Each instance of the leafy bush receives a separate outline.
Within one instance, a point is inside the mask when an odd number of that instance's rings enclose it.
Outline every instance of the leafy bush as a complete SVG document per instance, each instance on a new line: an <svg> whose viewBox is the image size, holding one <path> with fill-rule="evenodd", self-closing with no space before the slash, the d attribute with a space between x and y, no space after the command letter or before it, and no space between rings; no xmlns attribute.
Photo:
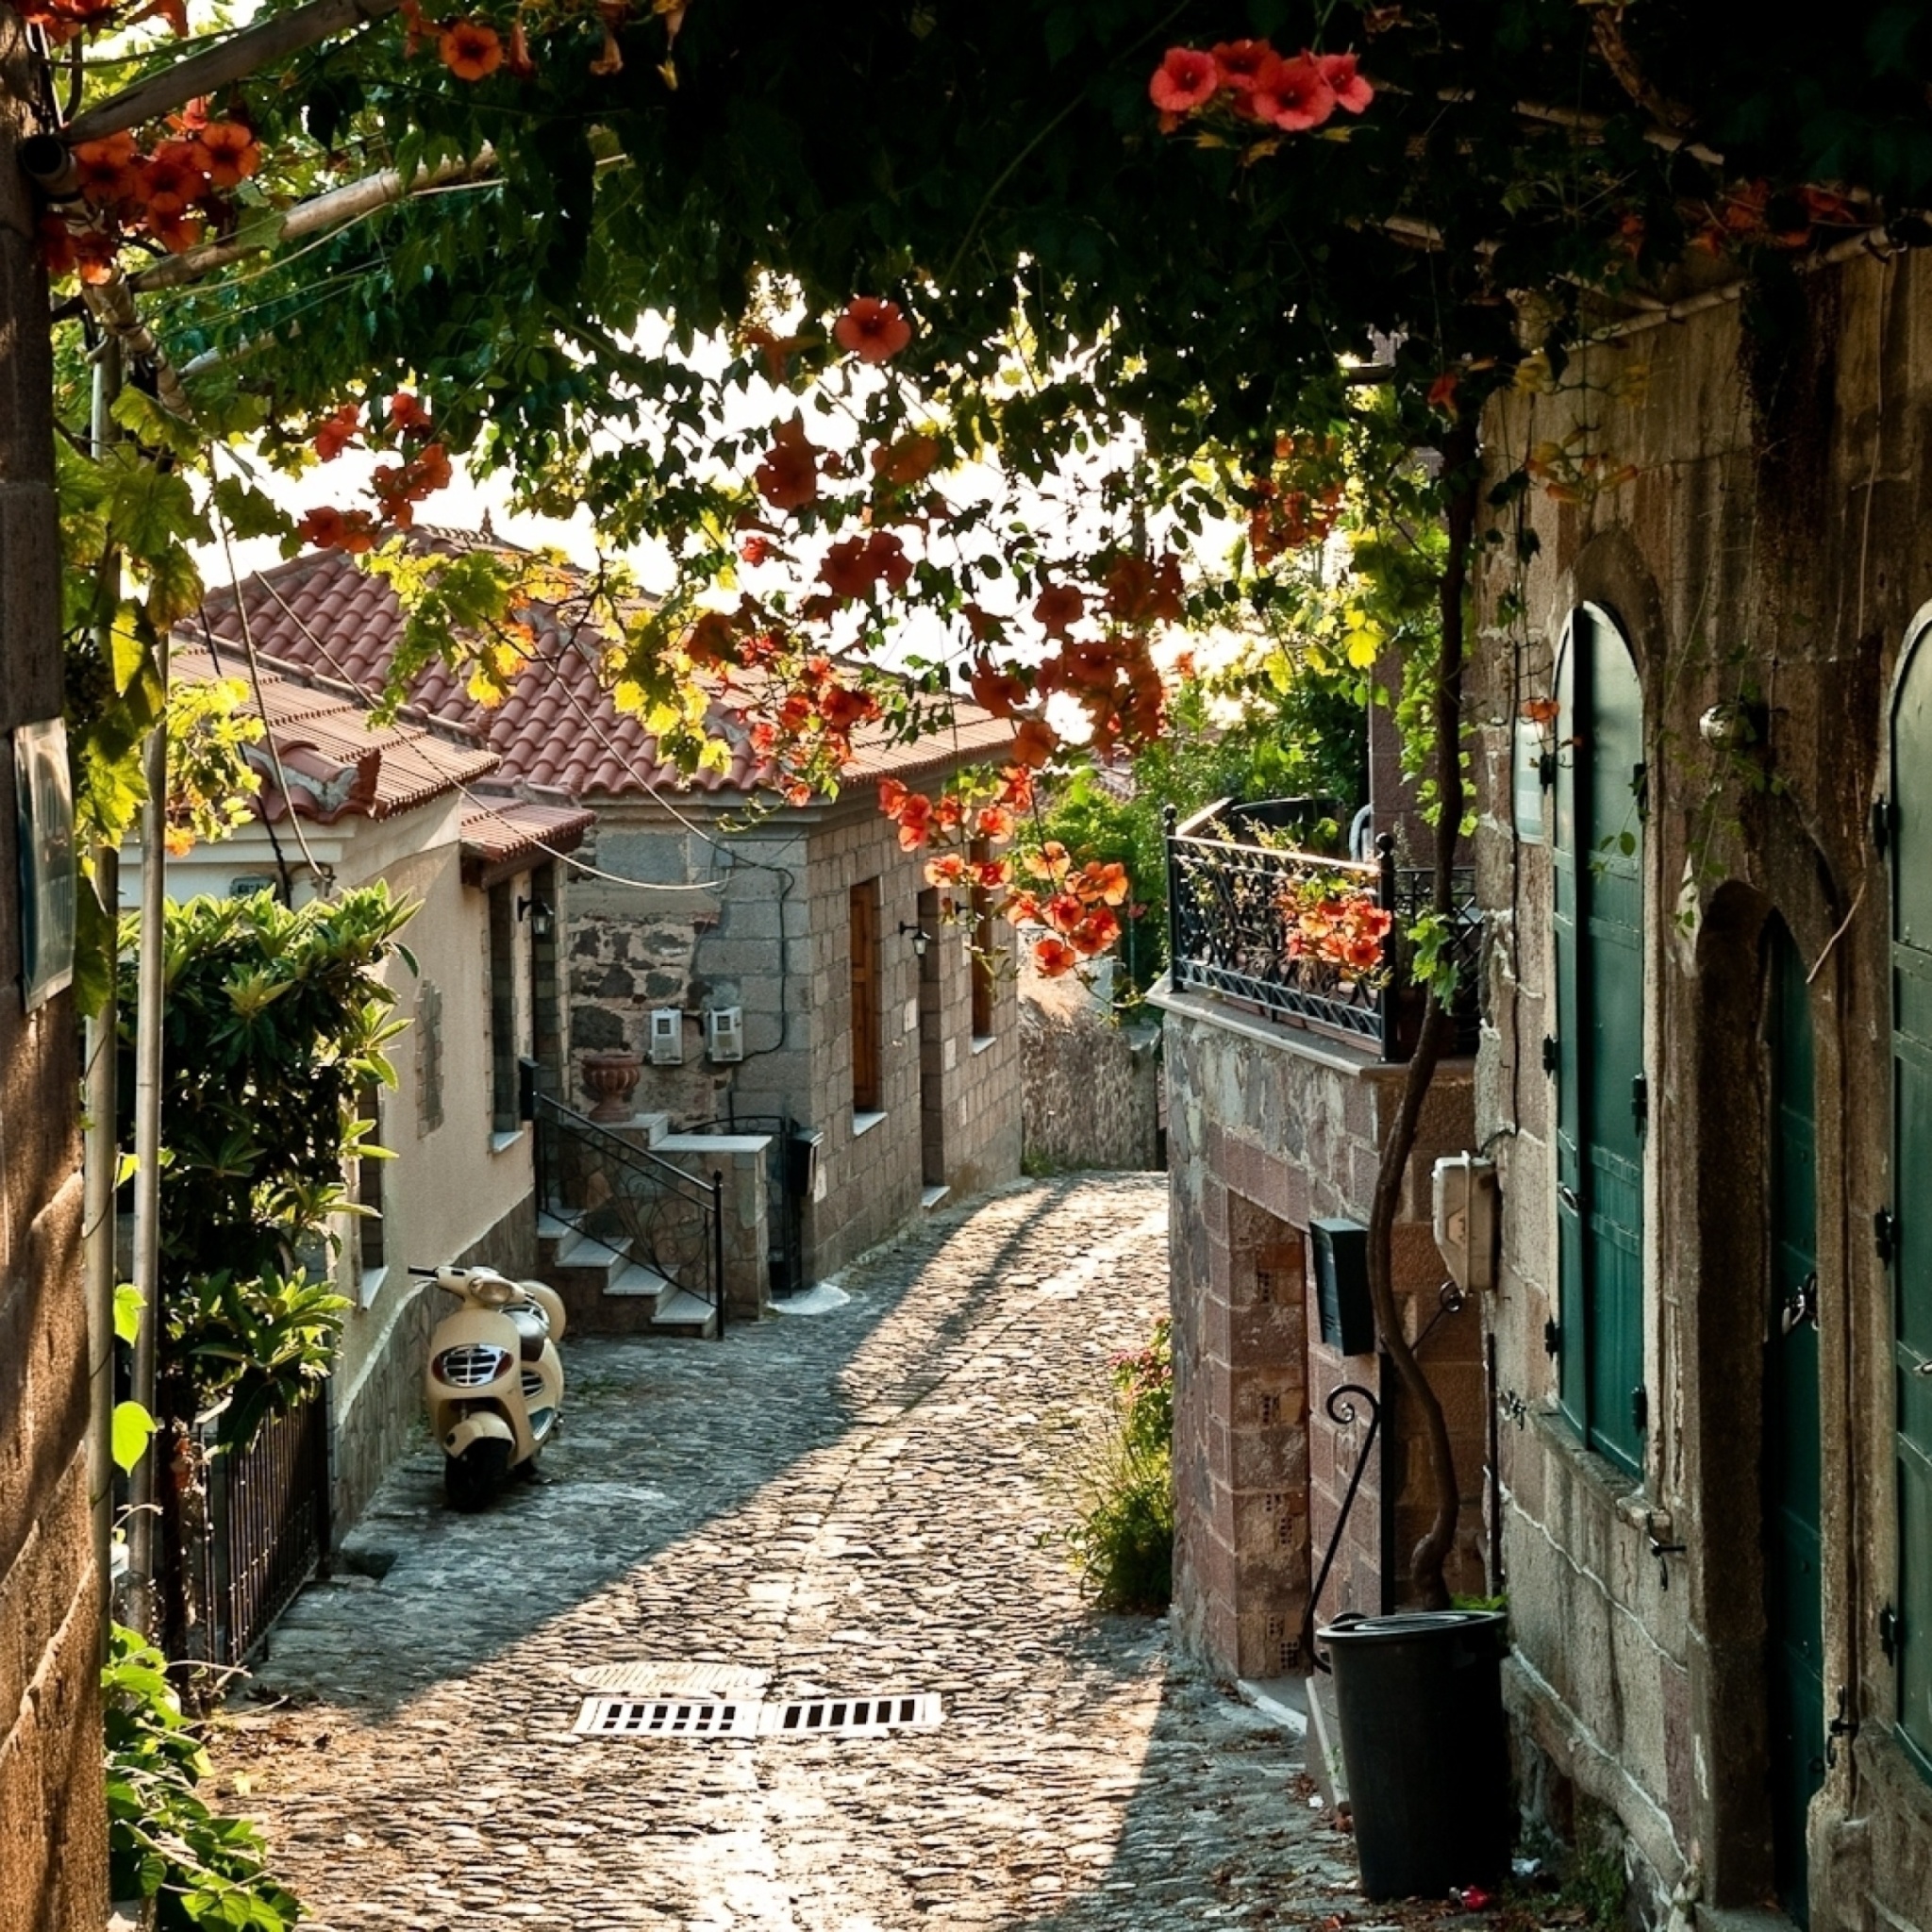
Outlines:
<svg viewBox="0 0 1932 1932"><path fill-rule="evenodd" d="M235 1932L284 1932L303 1916L302 1907L266 1872L260 1834L248 1821L216 1814L195 1792L210 1767L199 1732L184 1714L161 1656L135 1631L115 1624L103 1676L111 1886L115 1898L153 1900L158 1932L200 1932L208 1927L235 1928Z"/></svg>
<svg viewBox="0 0 1932 1932"><path fill-rule="evenodd" d="M203 898L166 908L160 1228L159 1407L181 1423L226 1400L219 1430L224 1442L245 1443L264 1418L302 1401L327 1371L347 1304L314 1277L313 1259L336 1247L335 1217L356 1211L346 1191L346 1162L371 1154L355 1103L365 1082L395 1083L381 1047L402 1025L389 1017L395 996L378 976L410 911L378 884L291 911L265 892L231 899ZM124 974L123 1038L132 1040L134 974Z"/></svg>
<svg viewBox="0 0 1932 1932"><path fill-rule="evenodd" d="M1084 1581L1101 1608L1158 1613L1171 1602L1175 1514L1172 1466L1173 1379L1170 1323L1163 1317L1145 1349L1111 1360L1116 1400L1110 1426L1076 1480L1083 1514L1063 1539Z"/></svg>

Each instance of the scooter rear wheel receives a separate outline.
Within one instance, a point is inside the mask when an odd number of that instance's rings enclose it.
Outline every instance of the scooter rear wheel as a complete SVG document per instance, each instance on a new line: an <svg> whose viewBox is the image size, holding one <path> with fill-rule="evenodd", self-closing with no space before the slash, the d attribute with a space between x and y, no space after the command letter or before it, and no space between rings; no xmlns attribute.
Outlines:
<svg viewBox="0 0 1932 1932"><path fill-rule="evenodd" d="M445 1494L450 1507L462 1513L475 1512L486 1506L508 1478L512 1444L496 1438L486 1438L472 1443L460 1456L448 1459L445 1468Z"/></svg>

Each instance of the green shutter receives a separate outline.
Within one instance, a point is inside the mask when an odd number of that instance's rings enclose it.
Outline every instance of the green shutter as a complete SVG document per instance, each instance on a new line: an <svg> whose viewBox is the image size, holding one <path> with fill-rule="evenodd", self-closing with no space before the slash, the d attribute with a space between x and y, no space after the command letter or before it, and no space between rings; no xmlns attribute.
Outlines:
<svg viewBox="0 0 1932 1932"><path fill-rule="evenodd" d="M1642 1377L1643 988L1641 692L1628 648L1607 615L1586 605L1575 613L1558 660L1558 753L1554 843L1557 1059L1557 1129L1561 1406L1589 1444L1634 1474L1641 1465L1642 1440L1635 1401Z"/></svg>
<svg viewBox="0 0 1932 1932"><path fill-rule="evenodd" d="M1897 1223L1893 1250L1898 1573L1898 1726L1924 1772L1932 1777L1932 653L1923 645L1923 633L1912 648L1892 711L1892 760L1896 803L1893 853L1893 1006L1894 1202Z"/></svg>

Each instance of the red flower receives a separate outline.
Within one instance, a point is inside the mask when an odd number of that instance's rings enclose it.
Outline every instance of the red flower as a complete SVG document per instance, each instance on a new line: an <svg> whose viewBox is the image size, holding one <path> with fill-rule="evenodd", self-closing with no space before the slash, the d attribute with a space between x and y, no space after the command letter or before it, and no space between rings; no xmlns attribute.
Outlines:
<svg viewBox="0 0 1932 1932"><path fill-rule="evenodd" d="M1337 100L1314 58L1306 54L1291 60L1280 60L1264 71L1249 99L1257 118L1289 131L1305 131L1320 125L1332 116Z"/></svg>
<svg viewBox="0 0 1932 1932"><path fill-rule="evenodd" d="M967 862L962 855L956 853L942 855L927 861L924 870L924 875L928 885L956 887L965 882L967 874Z"/></svg>
<svg viewBox="0 0 1932 1932"><path fill-rule="evenodd" d="M924 435L912 435L901 439L889 446L881 446L872 451L871 466L883 482L901 487L908 487L921 481L934 468L940 454L939 445L933 438Z"/></svg>
<svg viewBox="0 0 1932 1932"><path fill-rule="evenodd" d="M881 531L873 533L865 545L866 566L874 578L894 591L902 589L912 574L912 562L905 554L903 541L895 534Z"/></svg>
<svg viewBox="0 0 1932 1932"><path fill-rule="evenodd" d="M853 297L834 325L833 335L839 345L869 364L882 364L903 350L912 339L911 325L897 303L874 297Z"/></svg>
<svg viewBox="0 0 1932 1932"><path fill-rule="evenodd" d="M1064 941L1048 935L1035 942L1032 951L1035 967L1045 978L1062 976L1078 966L1078 955Z"/></svg>
<svg viewBox="0 0 1932 1932"><path fill-rule="evenodd" d="M1036 769L1045 764L1058 747L1058 734L1042 720L1029 719L1023 723L1016 734L1012 749L1012 758L1017 764Z"/></svg>
<svg viewBox="0 0 1932 1932"><path fill-rule="evenodd" d="M140 194L150 215L163 218L181 215L192 202L208 191L208 182L198 145L185 141L162 143L142 168Z"/></svg>
<svg viewBox="0 0 1932 1932"><path fill-rule="evenodd" d="M78 143L73 150L82 195L96 206L126 199L135 193L141 182L133 137L124 131L99 141Z"/></svg>
<svg viewBox="0 0 1932 1932"><path fill-rule="evenodd" d="M200 245L206 235L206 224L200 216L185 210L153 216L148 225L151 235L170 254L184 254Z"/></svg>
<svg viewBox="0 0 1932 1932"><path fill-rule="evenodd" d="M192 144L209 182L218 189L232 189L258 171L262 155L253 131L241 122L222 121L204 125L195 135Z"/></svg>
<svg viewBox="0 0 1932 1932"><path fill-rule="evenodd" d="M1149 97L1157 108L1169 113L1186 113L1208 102L1222 84L1222 73L1214 56L1199 49L1176 47L1169 49L1148 83Z"/></svg>
<svg viewBox="0 0 1932 1932"><path fill-rule="evenodd" d="M976 836L991 840L1006 840L1011 837L1015 828L1013 813L1004 806L995 804L982 808L977 814L974 823Z"/></svg>
<svg viewBox="0 0 1932 1932"><path fill-rule="evenodd" d="M348 403L341 406L315 428L310 439L318 458L325 461L335 459L355 439L360 428L360 410L355 403Z"/></svg>
<svg viewBox="0 0 1932 1932"><path fill-rule="evenodd" d="M859 598L868 595L874 580L866 557L866 546L859 539L848 539L831 545L821 566L819 575L838 597Z"/></svg>
<svg viewBox="0 0 1932 1932"><path fill-rule="evenodd" d="M814 500L818 493L818 449L806 438L801 416L796 414L788 422L778 426L764 463L755 471L755 481L761 495L775 508L793 510Z"/></svg>
<svg viewBox="0 0 1932 1932"><path fill-rule="evenodd" d="M771 556L773 547L766 538L755 535L746 538L741 544L739 554L744 563L755 566L763 564Z"/></svg>
<svg viewBox="0 0 1932 1932"><path fill-rule="evenodd" d="M1029 696L1026 680L1016 672L998 669L988 659L982 658L974 660L968 673L968 681L975 702L997 717L1009 717Z"/></svg>
<svg viewBox="0 0 1932 1932"><path fill-rule="evenodd" d="M433 428L432 418L417 396L406 391L398 391L390 397L387 408L390 428L397 434L430 433Z"/></svg>
<svg viewBox="0 0 1932 1932"><path fill-rule="evenodd" d="M1351 52L1313 57L1322 77L1334 95L1337 106L1353 114L1362 113L1374 99L1374 88L1357 71L1357 57Z"/></svg>
<svg viewBox="0 0 1932 1932"><path fill-rule="evenodd" d="M1449 370L1441 374L1431 384L1425 397L1427 406L1441 410L1454 422L1458 414L1456 394L1460 379L1460 371Z"/></svg>
<svg viewBox="0 0 1932 1932"><path fill-rule="evenodd" d="M58 279L74 272L78 261L74 236L65 220L58 213L48 212L41 214L37 223L37 233L41 256L50 276Z"/></svg>
<svg viewBox="0 0 1932 1932"><path fill-rule="evenodd" d="M502 65L506 57L501 39L493 27L479 20L461 20L443 28L439 37L439 52L446 66L459 78L473 83L486 78Z"/></svg>
<svg viewBox="0 0 1932 1932"><path fill-rule="evenodd" d="M1050 635L1064 636L1083 616L1085 608L1083 594L1075 588L1064 586L1049 586L1040 596L1033 608L1033 616Z"/></svg>
<svg viewBox="0 0 1932 1932"><path fill-rule="evenodd" d="M1267 40L1243 39L1217 44L1211 51L1213 59L1219 68L1221 84L1231 92L1241 95L1252 92L1263 72L1279 58Z"/></svg>

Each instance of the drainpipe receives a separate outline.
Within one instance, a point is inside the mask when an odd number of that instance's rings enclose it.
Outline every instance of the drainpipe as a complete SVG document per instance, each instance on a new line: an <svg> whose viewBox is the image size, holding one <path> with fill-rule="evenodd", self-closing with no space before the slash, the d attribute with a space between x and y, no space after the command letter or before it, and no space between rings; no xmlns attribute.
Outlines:
<svg viewBox="0 0 1932 1932"><path fill-rule="evenodd" d="M117 1134L117 959L111 944L107 960L108 983L101 1009L86 1018L84 1101L88 1123L84 1140L83 1266L88 1314L92 1424L89 1472L95 1558L104 1606L112 1601L112 1524L114 1474L111 1436L116 1355L114 1295L118 1277L116 1189L119 1156ZM92 451L100 459L115 435L110 409L121 386L122 356L118 340L104 339L93 374ZM119 850L104 845L93 854L95 888L111 932L119 923ZM110 609L119 592L119 558L110 550L101 562L101 587ZM96 640L104 654L112 649L106 625ZM102 1640L105 1644L108 1618L102 1617Z"/></svg>
<svg viewBox="0 0 1932 1932"><path fill-rule="evenodd" d="M166 727L164 719L150 733L142 758L148 796L142 809L134 1117L135 1154L133 1282L145 1301L134 1354L132 1397L154 1416L157 1403L157 1339L161 1317L158 1273L161 1037L167 768ZM157 1632L158 1608L155 1589L159 1460L167 1452L167 1436L158 1430L130 1476L130 1620L152 1634ZM166 637L158 645L163 691L167 687Z"/></svg>

